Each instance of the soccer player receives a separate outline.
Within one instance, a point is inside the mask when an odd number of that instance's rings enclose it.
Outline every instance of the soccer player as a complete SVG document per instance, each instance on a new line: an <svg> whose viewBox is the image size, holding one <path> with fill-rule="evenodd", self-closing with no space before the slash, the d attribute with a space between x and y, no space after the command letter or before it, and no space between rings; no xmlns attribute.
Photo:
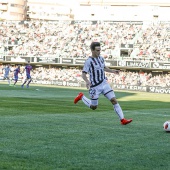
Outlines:
<svg viewBox="0 0 170 170"><path fill-rule="evenodd" d="M20 73L20 66L19 64L15 70L14 68L14 80L13 78L14 82L13 86L15 86L18 80L18 73Z"/></svg>
<svg viewBox="0 0 170 170"><path fill-rule="evenodd" d="M32 80L30 73L32 69L32 65L31 67L30 62L29 60L28 63L25 67L23 72L26 71L26 78L24 82L21 86L23 88L25 83L27 82L27 88L29 88L29 85Z"/></svg>
<svg viewBox="0 0 170 170"><path fill-rule="evenodd" d="M7 79L8 81L9 87L10 85L10 83L9 72L13 72L12 71L9 63L6 67L2 68L2 73L4 70L4 77L1 79L3 80Z"/></svg>
<svg viewBox="0 0 170 170"><path fill-rule="evenodd" d="M105 71L111 73L119 74L119 70L112 70L105 66L105 62L104 59L100 54L101 49L100 44L99 42L92 42L90 46L90 47L92 54L85 62L82 72L82 77L86 84L87 89L89 89L89 93L90 99L88 99L81 91L78 95L74 100L75 105L78 101L82 100L84 104L90 108L90 109L94 110L97 108L98 104L98 99L100 94L102 94L112 103L114 111L116 112L119 117L121 125L125 125L133 121L131 119L128 120L124 118L124 115L122 110L117 100L114 92L108 83L105 76ZM89 74L89 78L88 79L87 73Z"/></svg>

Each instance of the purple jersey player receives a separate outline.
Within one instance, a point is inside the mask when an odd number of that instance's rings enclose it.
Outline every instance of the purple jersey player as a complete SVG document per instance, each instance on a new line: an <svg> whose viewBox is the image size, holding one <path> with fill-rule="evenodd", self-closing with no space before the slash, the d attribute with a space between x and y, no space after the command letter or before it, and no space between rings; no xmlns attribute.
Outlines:
<svg viewBox="0 0 170 170"><path fill-rule="evenodd" d="M25 83L27 82L27 88L29 88L29 85L32 80L30 73L32 69L32 66L30 65L30 61L27 62L29 63L25 66L24 70L26 71L26 78L24 82L21 86L23 88Z"/></svg>
<svg viewBox="0 0 170 170"><path fill-rule="evenodd" d="M14 78L11 80L14 80L14 83L13 85L14 87L17 82L18 80L18 75L20 72L20 65L18 65L14 70Z"/></svg>

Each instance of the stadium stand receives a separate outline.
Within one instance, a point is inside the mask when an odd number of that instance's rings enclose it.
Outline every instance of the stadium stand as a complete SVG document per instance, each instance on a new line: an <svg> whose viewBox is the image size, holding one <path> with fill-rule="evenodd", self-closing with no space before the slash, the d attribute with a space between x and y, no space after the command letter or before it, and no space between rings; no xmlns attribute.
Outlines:
<svg viewBox="0 0 170 170"><path fill-rule="evenodd" d="M100 41L102 45L102 55L107 59L119 59L117 58L126 59L142 60L159 61L170 61L170 23L166 22L162 22L155 24L152 23L146 26L141 22L118 22L98 21L94 22L78 21L55 21L51 22L35 21L26 21L22 22L14 21L9 21L7 22L1 22L0 24L1 50L0 48L1 55L12 56L21 56L25 57L30 56L45 56L43 57L49 56L69 58L87 58L90 52L88 47L91 41ZM125 47L127 47L125 51L120 49Z"/></svg>
<svg viewBox="0 0 170 170"><path fill-rule="evenodd" d="M106 76L108 80L108 82L114 84L119 85L123 85L128 86L126 85L139 86L151 86L170 87L170 74L161 74L163 73L155 74L151 73L153 72L135 71L121 71L119 75L106 73ZM61 67L46 68L42 66L43 67L40 67L34 68L34 74L32 74L33 82L34 83L40 83L40 85L43 81L43 84L55 84L54 81L61 82L75 82L82 83L84 82L81 76L81 69L73 68L59 68ZM20 82L24 80L24 74L21 75L19 75ZM0 65L0 70L2 70L2 68L6 65ZM3 77L3 73L0 73L0 77ZM11 79L14 73L10 73ZM12 66L12 70L14 69ZM22 66L21 71L23 68Z"/></svg>
<svg viewBox="0 0 170 170"><path fill-rule="evenodd" d="M70 6L55 6L51 0L51 7L49 4L48 9L51 9L51 13L44 14L41 10L46 8L46 0L40 5L36 5L39 0L33 3L30 1L25 7L25 11L30 16L29 20L11 21L0 21L0 60L2 64L0 69L7 63L11 63L13 68L15 64L21 63L22 67L29 59L34 66L33 83L75 86L83 86L83 81L81 77L81 68L86 58L90 55L89 46L92 41L100 41L102 45L101 55L105 58L107 66L114 68L121 69L120 75L107 74L108 81L114 85L114 88L126 89L130 88L140 90L144 87L144 91L159 92L152 87L161 87L160 92L165 93L170 93L170 28L169 15L165 15L169 9L169 2L165 0L161 1L147 1L147 6L143 6L140 1L119 1L119 5L116 1L104 1L98 0L90 1L82 0L79 6L79 10ZM64 8L67 9L67 16L63 12ZM24 75L19 75L22 82ZM67 20L63 20L62 17L70 18ZM80 20L79 17L86 18ZM0 77L3 77L2 73L0 73ZM146 13L142 12L146 9ZM80 10L83 15L80 15Z"/></svg>

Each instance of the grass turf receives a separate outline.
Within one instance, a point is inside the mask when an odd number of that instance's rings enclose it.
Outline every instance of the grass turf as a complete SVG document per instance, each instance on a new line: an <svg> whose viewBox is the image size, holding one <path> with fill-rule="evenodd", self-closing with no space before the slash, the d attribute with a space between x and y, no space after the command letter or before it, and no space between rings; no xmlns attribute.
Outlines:
<svg viewBox="0 0 170 170"><path fill-rule="evenodd" d="M59 88L52 86L32 86L28 89L26 88L22 89L19 85L15 87L9 87L3 83L0 86L0 170L11 170L153 170L159 170L170 169L170 164L169 160L170 154L170 133L163 132L163 123L170 118L170 95L166 94L158 94L138 92L115 91L117 98L124 112L126 118L133 118L133 122L125 126L120 125L118 117L114 112L112 106L108 100L101 96L99 100L99 106L97 110L93 111L86 107L81 101L74 106L73 100L79 91L83 91L88 98L88 90L80 89Z"/></svg>

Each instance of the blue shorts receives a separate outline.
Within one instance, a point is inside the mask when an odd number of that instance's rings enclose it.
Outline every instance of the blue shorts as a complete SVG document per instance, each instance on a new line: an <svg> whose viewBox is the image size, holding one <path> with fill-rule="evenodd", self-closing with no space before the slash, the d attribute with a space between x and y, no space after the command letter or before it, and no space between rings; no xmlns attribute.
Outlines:
<svg viewBox="0 0 170 170"><path fill-rule="evenodd" d="M18 81L18 76L14 76L14 80L17 81Z"/></svg>
<svg viewBox="0 0 170 170"><path fill-rule="evenodd" d="M26 78L29 79L31 79L31 75L30 74L26 74Z"/></svg>

